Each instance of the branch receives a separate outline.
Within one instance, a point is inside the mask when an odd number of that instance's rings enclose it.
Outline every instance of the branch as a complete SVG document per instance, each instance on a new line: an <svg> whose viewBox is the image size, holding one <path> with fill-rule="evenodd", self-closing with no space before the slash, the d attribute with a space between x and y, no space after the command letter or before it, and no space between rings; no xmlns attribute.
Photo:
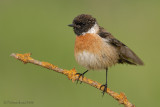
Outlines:
<svg viewBox="0 0 160 107"><path fill-rule="evenodd" d="M12 53L11 56L25 63L26 65L26 63L30 63L38 65L43 67L57 72L65 75L68 76L69 79L73 81L72 82L76 81L77 80L79 75L77 74L75 73L77 73L75 69L76 68L70 69L72 70L67 70L59 68L56 66L47 62L43 62L36 60L29 56L31 55L30 53L22 54L18 54ZM106 93L113 97L116 100L121 104L122 104L126 107L135 107L135 105L134 105L128 101L128 100L124 93L121 93L119 94L113 91L108 88L107 87ZM101 84L96 81L94 81L85 77L82 80L82 77L80 77L79 80L94 87L102 91L104 90L104 87L103 87L100 89L100 86L103 84Z"/></svg>

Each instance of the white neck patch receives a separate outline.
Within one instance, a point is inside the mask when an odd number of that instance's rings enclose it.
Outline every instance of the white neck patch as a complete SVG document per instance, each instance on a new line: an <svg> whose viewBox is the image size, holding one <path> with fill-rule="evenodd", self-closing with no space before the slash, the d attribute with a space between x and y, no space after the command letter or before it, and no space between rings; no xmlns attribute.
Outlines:
<svg viewBox="0 0 160 107"><path fill-rule="evenodd" d="M96 34L98 32L99 28L99 27L96 22L93 27L88 30L87 32L83 32L82 35L85 35L87 33L92 33Z"/></svg>

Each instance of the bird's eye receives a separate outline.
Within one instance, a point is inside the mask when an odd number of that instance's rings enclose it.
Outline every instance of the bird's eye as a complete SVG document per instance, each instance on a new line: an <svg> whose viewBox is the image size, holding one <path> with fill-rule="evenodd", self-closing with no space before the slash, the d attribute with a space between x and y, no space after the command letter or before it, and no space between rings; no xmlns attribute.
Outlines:
<svg viewBox="0 0 160 107"><path fill-rule="evenodd" d="M80 23L77 25L81 25L79 26L86 25L84 23Z"/></svg>
<svg viewBox="0 0 160 107"><path fill-rule="evenodd" d="M82 26L78 24L77 23L75 27L78 28L80 28Z"/></svg>
<svg viewBox="0 0 160 107"><path fill-rule="evenodd" d="M78 22L80 23L76 23L76 27L79 28L80 28L86 25L86 23Z"/></svg>
<svg viewBox="0 0 160 107"><path fill-rule="evenodd" d="M82 25L87 25L84 23L82 23Z"/></svg>

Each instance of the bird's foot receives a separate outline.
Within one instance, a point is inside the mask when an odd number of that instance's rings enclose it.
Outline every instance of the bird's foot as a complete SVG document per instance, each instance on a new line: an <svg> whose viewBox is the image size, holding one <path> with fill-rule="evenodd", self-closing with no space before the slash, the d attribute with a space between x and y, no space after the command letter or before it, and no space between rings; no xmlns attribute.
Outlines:
<svg viewBox="0 0 160 107"><path fill-rule="evenodd" d="M103 86L104 88L104 89L102 93L103 93L103 97L105 92L106 92L107 88L107 83L105 84L100 86L100 91Z"/></svg>
<svg viewBox="0 0 160 107"><path fill-rule="evenodd" d="M76 73L76 75L79 75L77 80L77 84L81 76L83 81L84 76L85 73ZM81 85L82 81L80 81L80 83Z"/></svg>
<svg viewBox="0 0 160 107"><path fill-rule="evenodd" d="M83 73L75 73L79 75L77 80L77 84L81 76L83 81L84 76L84 74L88 72L88 70L87 70ZM80 81L80 85L82 82L82 81Z"/></svg>

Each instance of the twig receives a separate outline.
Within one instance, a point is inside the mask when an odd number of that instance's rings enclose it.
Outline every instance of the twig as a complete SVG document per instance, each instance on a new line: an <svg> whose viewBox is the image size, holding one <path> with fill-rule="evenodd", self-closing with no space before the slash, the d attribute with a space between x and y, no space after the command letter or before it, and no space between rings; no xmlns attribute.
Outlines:
<svg viewBox="0 0 160 107"><path fill-rule="evenodd" d="M76 81L77 80L79 75L75 74L77 73L75 69L76 68L70 69L72 70L67 70L59 68L56 66L47 62L43 62L36 60L29 56L31 55L30 53L22 54L18 54L12 53L11 56L25 63L26 65L26 63L30 63L38 65L51 70L55 71L59 73L61 73L67 76L68 76L69 79L73 81L72 82ZM134 105L128 101L128 100L124 93L121 93L119 94L113 91L108 88L107 89L106 93L107 93L115 99L121 104L122 104L126 107L135 107L135 105ZM101 84L96 81L94 81L85 77L82 80L82 77L80 77L80 81L81 81L94 87L102 91L103 91L104 87L103 87L100 89Z"/></svg>

